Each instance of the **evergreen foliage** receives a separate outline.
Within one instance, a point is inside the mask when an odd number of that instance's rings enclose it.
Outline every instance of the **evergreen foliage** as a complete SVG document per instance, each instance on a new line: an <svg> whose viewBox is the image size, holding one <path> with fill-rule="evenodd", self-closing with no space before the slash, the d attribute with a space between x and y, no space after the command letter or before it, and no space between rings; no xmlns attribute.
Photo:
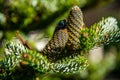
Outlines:
<svg viewBox="0 0 120 80"><path fill-rule="evenodd" d="M99 22L95 24L89 28L85 28L80 31L80 41L81 41L80 45L80 49L79 49L82 54L76 55L72 55L67 57L67 56L55 62L51 62L44 56L40 53L36 51L31 50L27 48L20 42L16 39L14 39L10 41L6 41L3 43L4 47L4 53L5 57L4 58L0 63L0 75L3 79L7 77L8 76L10 76L13 72L17 71L16 69L28 68L29 67L36 71L40 73L50 73L48 72L57 73L74 73L79 72L86 69L89 64L87 60L87 59L84 54L94 47L94 46L106 45L112 43L119 42L120 34L120 30L117 24L117 23L116 19L112 17L108 17L108 18L103 19Z"/></svg>

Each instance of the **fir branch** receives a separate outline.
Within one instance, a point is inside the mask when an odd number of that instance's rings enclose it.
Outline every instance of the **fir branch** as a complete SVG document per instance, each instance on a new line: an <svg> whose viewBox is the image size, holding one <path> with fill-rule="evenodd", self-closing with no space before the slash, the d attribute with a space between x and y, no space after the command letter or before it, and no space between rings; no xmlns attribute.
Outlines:
<svg viewBox="0 0 120 80"><path fill-rule="evenodd" d="M98 32L96 32L98 35L97 34L98 38L96 40L96 44L100 45L104 44L102 45L107 45L113 42L119 42L120 38L119 40L120 36L120 28L118 27L117 20L113 17L109 17L105 19L103 18L100 22L96 23L98 24L94 26L97 26L99 28Z"/></svg>
<svg viewBox="0 0 120 80"><path fill-rule="evenodd" d="M103 18L102 20L97 23L96 23L89 28L83 28L80 32L81 36L80 34L80 43L81 41L80 45L80 49L81 49L88 52L89 50L95 46L107 45L111 43L115 43L120 41L120 28L118 27L117 20L113 17L109 17L107 18Z"/></svg>
<svg viewBox="0 0 120 80"><path fill-rule="evenodd" d="M21 44L20 43L18 40L12 40L10 41L4 41L3 45L5 50L4 49L5 53L4 51L5 58L0 62L0 71L3 71L0 73L2 76L6 76L11 74L15 69L15 67L20 66L19 64L21 60L21 59L20 55L24 52L25 52L27 48L26 48Z"/></svg>
<svg viewBox="0 0 120 80"><path fill-rule="evenodd" d="M46 58L47 57L35 51L30 50L23 46L22 43L21 43L17 40L10 40L12 41L7 41L4 43L5 51L5 55L6 55L4 60L1 62L0 66L1 70L3 70L5 71L1 74L5 74L1 76L7 76L11 74L11 73L16 71L16 67L22 68L22 66L29 66L33 68L35 70L41 73L51 72L68 73L74 73L78 71L84 70L88 66L87 59L83 56L74 56L76 57L71 56L64 58L61 60L56 61L58 62L52 63Z"/></svg>
<svg viewBox="0 0 120 80"><path fill-rule="evenodd" d="M67 57L64 59L58 61L54 63L53 62L52 68L54 72L57 72L62 73L60 72L65 73L74 73L79 72L86 69L88 67L88 63L87 59L83 56L79 56L81 55L77 56L74 56L74 58L70 57L72 56Z"/></svg>

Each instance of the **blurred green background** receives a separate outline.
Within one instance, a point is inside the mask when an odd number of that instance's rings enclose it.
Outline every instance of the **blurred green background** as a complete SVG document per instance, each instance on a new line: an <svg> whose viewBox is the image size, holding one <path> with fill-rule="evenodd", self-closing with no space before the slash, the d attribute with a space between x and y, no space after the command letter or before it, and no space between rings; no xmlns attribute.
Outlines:
<svg viewBox="0 0 120 80"><path fill-rule="evenodd" d="M15 33L18 29L19 30L22 36L31 43L31 45L35 47L36 49L41 50L43 47L51 37L55 28L56 24L61 20L67 17L72 6L77 5L82 9L84 17L84 21L86 25L86 26L90 27L93 24L98 21L103 17L113 16L113 17L117 18L117 19L119 23L120 17L120 1L118 0L0 0L0 56L2 56L3 49L2 48L2 43L5 39L9 40L16 36ZM84 71L80 74L70 75L63 76L59 75L53 76L54 75L45 76L47 75L40 76L42 80L62 80L66 79L71 80L120 80L120 53L120 48L119 43L115 44L111 44L107 46L104 46L96 48L90 51L90 53L88 57L90 65L89 65L88 69ZM42 46L38 46L42 44L44 45Z"/></svg>

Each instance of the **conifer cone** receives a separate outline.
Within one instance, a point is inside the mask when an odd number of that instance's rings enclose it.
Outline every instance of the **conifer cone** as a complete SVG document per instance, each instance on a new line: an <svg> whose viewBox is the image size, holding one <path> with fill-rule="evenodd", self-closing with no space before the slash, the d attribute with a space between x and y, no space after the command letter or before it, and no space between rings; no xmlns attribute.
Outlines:
<svg viewBox="0 0 120 80"><path fill-rule="evenodd" d="M74 6L71 10L69 15L67 19L67 27L66 25L68 33L69 36L68 41L66 45L66 46L69 52L74 51L79 49L80 39L79 41L80 34L80 30L84 27L83 16L82 12L78 6Z"/></svg>
<svg viewBox="0 0 120 80"><path fill-rule="evenodd" d="M65 47L66 44L68 40L68 35L66 27L66 20L61 20L56 27L56 29L55 30L52 38L48 43L43 50L43 54L47 56L48 58L48 60L49 58L51 62L52 60L52 62L59 58L60 58L61 53Z"/></svg>

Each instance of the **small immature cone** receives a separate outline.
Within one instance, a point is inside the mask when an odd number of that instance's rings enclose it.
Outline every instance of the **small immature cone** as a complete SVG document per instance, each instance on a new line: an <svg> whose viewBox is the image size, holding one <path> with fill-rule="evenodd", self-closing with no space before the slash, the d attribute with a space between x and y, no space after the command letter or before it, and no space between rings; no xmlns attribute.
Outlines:
<svg viewBox="0 0 120 80"><path fill-rule="evenodd" d="M68 41L66 45L66 46L68 50L69 52L70 50L70 52L74 50L78 50L80 42L79 38L80 36L80 30L84 27L83 16L82 12L78 6L74 6L71 10L67 20L67 27L66 25L68 33L69 36Z"/></svg>
<svg viewBox="0 0 120 80"><path fill-rule="evenodd" d="M63 50L64 49L66 44L68 40L68 35L66 27L66 20L61 20L63 21L60 21L56 27L55 31L52 38L48 43L43 50L43 54L47 56L48 58L48 60L49 58L51 62L52 60L52 62L58 59L60 55L60 54Z"/></svg>

